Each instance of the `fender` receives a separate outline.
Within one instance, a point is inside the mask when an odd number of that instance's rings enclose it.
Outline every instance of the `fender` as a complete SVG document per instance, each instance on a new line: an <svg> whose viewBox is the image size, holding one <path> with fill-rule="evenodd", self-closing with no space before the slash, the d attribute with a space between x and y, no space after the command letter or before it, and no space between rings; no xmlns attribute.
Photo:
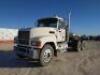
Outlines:
<svg viewBox="0 0 100 75"><path fill-rule="evenodd" d="M54 43L56 50L58 48L57 45L56 40L56 36L54 35L45 35L47 36L42 36L38 39L41 41L41 45L40 48L42 48L45 44L50 42Z"/></svg>

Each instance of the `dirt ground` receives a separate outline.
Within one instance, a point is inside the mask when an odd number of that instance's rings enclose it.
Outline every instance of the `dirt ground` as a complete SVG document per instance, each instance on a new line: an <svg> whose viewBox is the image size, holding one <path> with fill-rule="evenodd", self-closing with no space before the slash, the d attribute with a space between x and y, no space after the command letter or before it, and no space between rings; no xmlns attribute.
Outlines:
<svg viewBox="0 0 100 75"><path fill-rule="evenodd" d="M100 75L100 42L91 41L87 41L89 42L86 42L86 49L84 51L78 52L72 52L72 51L61 54L57 57L58 58L53 59L53 62L47 66L46 67L42 67L38 64L35 62L31 61L29 62L20 60L16 60L15 56L14 56L12 45L4 44L5 45L0 45L0 71L0 75Z"/></svg>

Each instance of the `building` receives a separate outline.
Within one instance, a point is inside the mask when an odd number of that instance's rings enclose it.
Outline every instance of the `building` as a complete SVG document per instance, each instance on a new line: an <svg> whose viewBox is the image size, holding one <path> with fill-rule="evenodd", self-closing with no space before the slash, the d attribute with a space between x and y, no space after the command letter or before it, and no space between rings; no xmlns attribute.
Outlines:
<svg viewBox="0 0 100 75"><path fill-rule="evenodd" d="M9 41L13 41L14 39L14 37L16 37L18 33L18 29L12 29L4 28L0 28L0 42Z"/></svg>

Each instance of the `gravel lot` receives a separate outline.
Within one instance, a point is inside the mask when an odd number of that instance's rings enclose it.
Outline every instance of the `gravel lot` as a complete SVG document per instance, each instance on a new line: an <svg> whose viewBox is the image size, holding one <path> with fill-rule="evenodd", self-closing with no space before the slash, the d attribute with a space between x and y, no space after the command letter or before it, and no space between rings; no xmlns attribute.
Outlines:
<svg viewBox="0 0 100 75"><path fill-rule="evenodd" d="M16 59L13 52L13 47L12 49L13 44L3 44L1 45L0 43L0 49L1 47L0 52L0 75L100 75L100 42L92 41L87 41L86 44L86 49L84 51L80 52L68 52L61 54L56 58L54 58L52 63L45 67L38 66L40 65L35 62L31 61L30 62L23 60L25 61L20 60L16 60Z"/></svg>

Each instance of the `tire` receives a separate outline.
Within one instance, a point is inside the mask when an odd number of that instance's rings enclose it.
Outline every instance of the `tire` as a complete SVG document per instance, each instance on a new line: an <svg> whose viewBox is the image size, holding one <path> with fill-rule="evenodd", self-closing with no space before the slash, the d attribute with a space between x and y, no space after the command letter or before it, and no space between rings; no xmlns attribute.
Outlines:
<svg viewBox="0 0 100 75"><path fill-rule="evenodd" d="M77 51L79 51L79 52L84 50L85 47L83 42L79 41L77 45Z"/></svg>
<svg viewBox="0 0 100 75"><path fill-rule="evenodd" d="M54 50L52 46L48 44L46 44L43 48L40 54L40 61L39 61L41 66L45 66L49 64L50 63L52 59L54 54Z"/></svg>
<svg viewBox="0 0 100 75"><path fill-rule="evenodd" d="M82 42L78 41L77 46L77 50L78 52L82 51L81 43Z"/></svg>
<svg viewBox="0 0 100 75"><path fill-rule="evenodd" d="M85 50L86 48L86 42L84 40L82 43L81 49L82 47L82 50Z"/></svg>

